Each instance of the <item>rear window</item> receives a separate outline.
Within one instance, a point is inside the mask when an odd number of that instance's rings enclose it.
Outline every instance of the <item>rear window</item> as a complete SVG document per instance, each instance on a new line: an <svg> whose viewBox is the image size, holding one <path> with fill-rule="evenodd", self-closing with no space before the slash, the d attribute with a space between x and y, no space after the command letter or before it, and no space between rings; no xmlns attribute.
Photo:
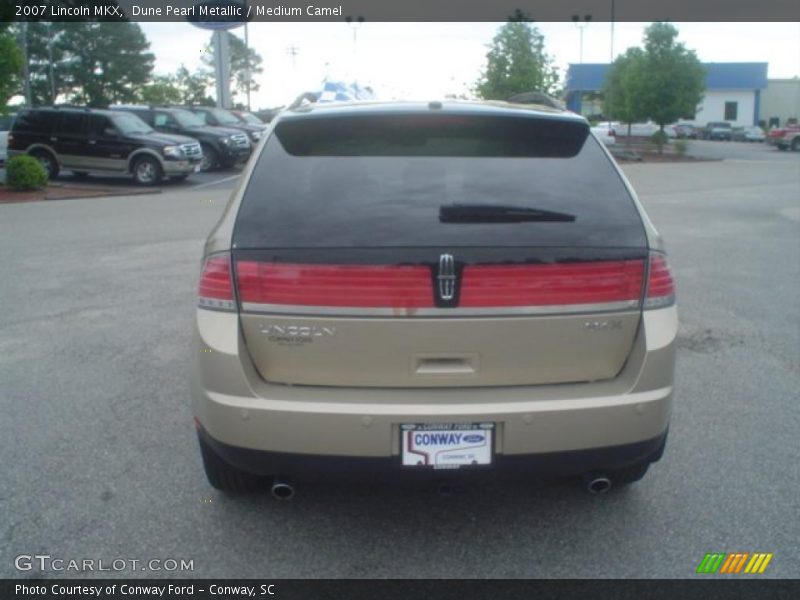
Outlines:
<svg viewBox="0 0 800 600"><path fill-rule="evenodd" d="M13 130L34 133L47 133L52 129L54 122L53 117L58 114L53 111L28 110L20 112L13 125Z"/></svg>
<svg viewBox="0 0 800 600"><path fill-rule="evenodd" d="M237 248L310 248L508 246L644 247L646 243L642 222L619 175L584 122L525 117L415 114L411 115L312 117L279 122L256 163L237 218L233 239ZM494 214L495 209L557 213L571 218L537 220L526 218L514 223ZM454 209L476 208L466 219L446 218Z"/></svg>

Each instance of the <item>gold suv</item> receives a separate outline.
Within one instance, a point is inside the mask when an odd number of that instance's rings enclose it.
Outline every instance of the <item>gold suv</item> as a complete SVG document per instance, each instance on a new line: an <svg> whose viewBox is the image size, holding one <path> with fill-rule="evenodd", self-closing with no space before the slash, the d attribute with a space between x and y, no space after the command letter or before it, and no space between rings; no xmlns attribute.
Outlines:
<svg viewBox="0 0 800 600"><path fill-rule="evenodd" d="M673 282L661 241L621 171L582 117L554 109L498 103L435 102L312 105L284 112L270 126L206 244L196 310L192 384L193 406L205 470L212 485L225 491L244 491L270 485L276 497L291 497L296 480L327 478L449 478L508 473L517 478L545 475L583 475L591 492L635 481L663 454L671 410L677 317Z"/></svg>

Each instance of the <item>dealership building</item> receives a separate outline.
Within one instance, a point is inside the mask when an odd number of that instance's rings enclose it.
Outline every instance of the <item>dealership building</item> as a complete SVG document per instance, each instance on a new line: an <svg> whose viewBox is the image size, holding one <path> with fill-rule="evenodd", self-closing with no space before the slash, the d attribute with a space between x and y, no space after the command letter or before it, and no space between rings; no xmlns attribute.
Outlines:
<svg viewBox="0 0 800 600"><path fill-rule="evenodd" d="M768 62L749 63L703 63L706 70L706 86L703 98L693 118L689 114L684 121L701 125L714 121L728 121L734 126L753 126L762 121L767 125L776 124L782 125L788 120L798 117L800 94L800 79L767 81ZM566 85L566 101L568 109L586 116L602 114L602 90L610 64L569 64Z"/></svg>

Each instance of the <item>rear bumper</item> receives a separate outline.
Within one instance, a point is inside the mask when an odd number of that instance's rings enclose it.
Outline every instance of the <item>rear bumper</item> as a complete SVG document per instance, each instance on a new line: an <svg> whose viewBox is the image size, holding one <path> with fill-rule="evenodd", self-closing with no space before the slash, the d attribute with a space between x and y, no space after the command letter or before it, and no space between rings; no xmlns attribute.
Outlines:
<svg viewBox="0 0 800 600"><path fill-rule="evenodd" d="M496 469L570 472L598 468L612 469L639 461L653 454L669 424L672 402L677 313L674 307L645 312L633 349L622 372L614 379L599 382L532 386L417 388L332 387L270 384L261 379L244 350L236 314L198 309L191 388L194 414L210 444L228 461L248 471L291 475L308 470L340 472L364 464L381 472L399 461L401 424L494 422Z"/></svg>
<svg viewBox="0 0 800 600"><path fill-rule="evenodd" d="M439 479L477 480L501 478L528 479L581 475L590 472L607 472L647 461L657 461L663 452L667 435L666 431L653 438L635 443L616 446L550 453L510 455L496 454L492 466L441 470L403 467L398 456L381 457L329 456L262 451L229 445L216 440L200 426L198 434L223 460L242 470L261 475L281 476L316 481L407 481Z"/></svg>

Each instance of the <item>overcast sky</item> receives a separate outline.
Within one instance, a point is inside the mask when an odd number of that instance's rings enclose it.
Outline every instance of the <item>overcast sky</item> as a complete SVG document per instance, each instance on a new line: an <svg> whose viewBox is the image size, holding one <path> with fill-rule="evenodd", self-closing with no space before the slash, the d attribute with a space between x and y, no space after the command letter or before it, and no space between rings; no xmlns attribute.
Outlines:
<svg viewBox="0 0 800 600"><path fill-rule="evenodd" d="M436 99L448 94L468 92L484 66L487 47L500 24L492 23L377 23L365 22L357 30L357 44L353 40L353 30L345 23L253 23L248 26L250 45L262 56L264 71L258 78L261 89L250 96L253 110L285 104L303 91L316 90L325 76L371 85L381 98ZM696 52L702 62L769 62L769 78L800 77L800 23L677 23L681 41ZM203 48L211 33L183 23L141 23L156 56L156 73L173 73L182 63L191 69L199 65ZM565 70L568 64L580 62L580 32L573 23L535 23L545 37L546 49L560 69ZM611 50L610 23L593 21L583 29L583 62L609 62ZM615 23L614 56L640 43L646 23ZM287 50L293 46L298 50L294 59ZM232 32L243 38L244 28Z"/></svg>

